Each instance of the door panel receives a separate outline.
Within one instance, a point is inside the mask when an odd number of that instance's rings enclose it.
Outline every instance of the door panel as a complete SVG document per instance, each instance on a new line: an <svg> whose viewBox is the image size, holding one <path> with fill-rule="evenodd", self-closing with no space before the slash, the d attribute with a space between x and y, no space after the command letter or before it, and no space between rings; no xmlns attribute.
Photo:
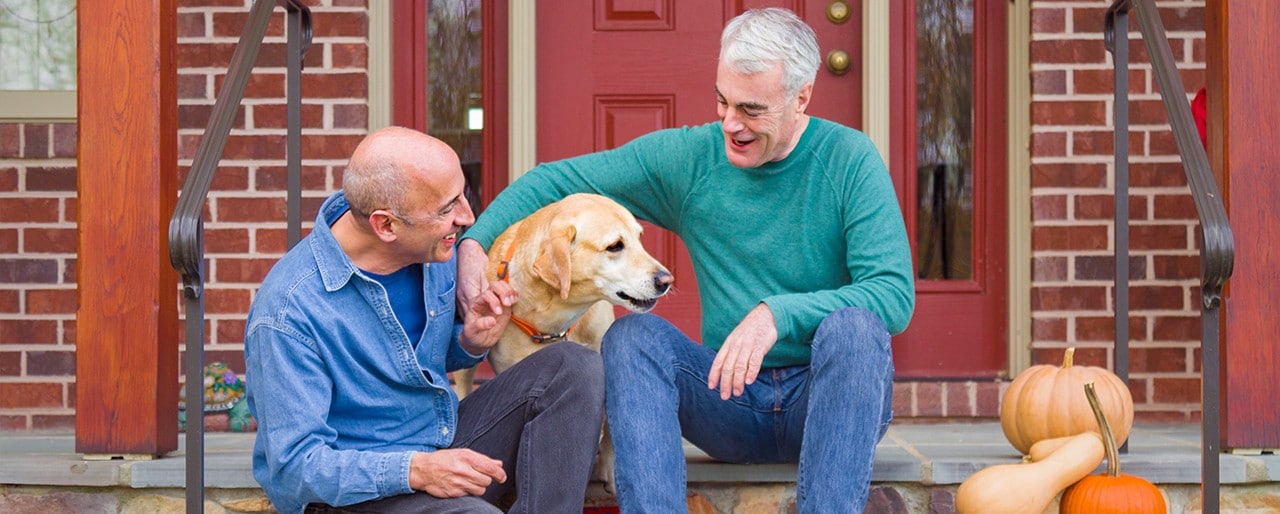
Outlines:
<svg viewBox="0 0 1280 514"><path fill-rule="evenodd" d="M1007 367L1006 180L1006 81L1005 14L1008 3L1001 0L918 0L891 5L891 67L902 72L890 75L891 119L915 121L897 124L891 136L891 172L904 189L904 212L917 269L917 306L909 330L893 339L896 373L903 378L989 378L1003 375Z"/></svg>
<svg viewBox="0 0 1280 514"><path fill-rule="evenodd" d="M831 0L756 1L580 0L539 3L537 13L538 161L548 161L615 147L652 130L705 123L716 118L714 83L720 31L727 21L748 8L775 6L789 7L814 27L824 59L808 113L855 127L862 126L861 2L847 2L847 16L827 18ZM968 238L969 244L938 246L951 249L947 262L964 268L962 280L919 280L917 310L909 330L894 339L895 361L900 377L990 377L1004 370L1004 322L1003 109L1003 62L996 68L982 52L997 54L985 41L1003 41L1003 31L998 38L976 38L974 82L973 117L974 155L968 168L972 198L964 210L972 219L944 233ZM891 172L899 191L914 251L917 247L919 198L921 177L917 169L916 125L901 120L916 120L914 38L913 1L893 2L895 73L891 78L892 102ZM690 336L700 339L698 291L687 253L674 235L646 225L645 246L676 275L676 287L654 312L673 321ZM850 66L842 73L834 73L825 60L837 49L846 53ZM1001 0L978 0L984 8L1003 9ZM966 0L926 0L963 7ZM926 222L926 241L934 236ZM1003 17L989 22L1003 24Z"/></svg>

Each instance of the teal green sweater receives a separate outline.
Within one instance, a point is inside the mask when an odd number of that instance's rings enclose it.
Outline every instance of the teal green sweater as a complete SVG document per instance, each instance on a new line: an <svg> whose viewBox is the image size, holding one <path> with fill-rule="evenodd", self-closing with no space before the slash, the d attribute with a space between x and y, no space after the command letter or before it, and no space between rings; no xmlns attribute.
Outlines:
<svg viewBox="0 0 1280 514"><path fill-rule="evenodd" d="M539 165L503 190L466 234L487 249L504 228L542 206L575 192L592 192L613 198L642 219L677 233L687 247L696 274L702 309L702 343L716 349L749 311L762 301L769 306L776 320L779 339L763 361L766 368L804 364L810 361L812 337L821 321L832 311L851 305L877 313L891 334L901 333L908 326L915 304L912 261L903 220L890 176L874 146L862 132L814 117L789 157L753 169L740 169L727 162L720 123L651 132L619 148Z"/></svg>

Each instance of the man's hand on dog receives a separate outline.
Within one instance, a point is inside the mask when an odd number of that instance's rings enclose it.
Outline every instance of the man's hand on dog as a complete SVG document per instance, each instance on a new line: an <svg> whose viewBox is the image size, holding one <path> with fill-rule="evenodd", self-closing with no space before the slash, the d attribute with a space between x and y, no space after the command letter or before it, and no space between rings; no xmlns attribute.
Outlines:
<svg viewBox="0 0 1280 514"><path fill-rule="evenodd" d="M748 313L729 335L717 353L710 370L708 380L708 389L720 389L722 400L727 400L732 396L741 396L746 385L754 382L760 369L765 355L777 341L777 331L773 314L766 304L760 303Z"/></svg>
<svg viewBox="0 0 1280 514"><path fill-rule="evenodd" d="M473 354L481 354L494 346L498 341L510 319L511 312L509 307L518 301L518 296L509 283L500 281L491 283L478 297L470 301L464 313L464 324L460 340L464 349Z"/></svg>
<svg viewBox="0 0 1280 514"><path fill-rule="evenodd" d="M504 483L507 477L501 462L469 449L444 449L433 452L417 452L411 457L410 476L410 485L413 489L423 491L438 498L454 498L468 495L481 496L493 481Z"/></svg>

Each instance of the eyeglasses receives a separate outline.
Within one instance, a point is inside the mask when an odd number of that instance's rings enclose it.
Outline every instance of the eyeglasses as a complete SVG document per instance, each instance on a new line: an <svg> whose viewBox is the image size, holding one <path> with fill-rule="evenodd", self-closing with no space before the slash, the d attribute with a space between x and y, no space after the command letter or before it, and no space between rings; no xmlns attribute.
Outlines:
<svg viewBox="0 0 1280 514"><path fill-rule="evenodd" d="M407 216L391 208L384 207L375 210L381 210L386 212L395 218L399 220L408 227L412 227L425 222L421 221L414 221ZM472 192L471 188L468 184L464 189L462 197L468 208L474 203L471 198ZM434 221L437 219L445 219L448 215L431 215L427 222Z"/></svg>
<svg viewBox="0 0 1280 514"><path fill-rule="evenodd" d="M389 213L393 217L401 221L405 226L410 227L416 226L420 222L415 222L407 216L390 209L382 209Z"/></svg>

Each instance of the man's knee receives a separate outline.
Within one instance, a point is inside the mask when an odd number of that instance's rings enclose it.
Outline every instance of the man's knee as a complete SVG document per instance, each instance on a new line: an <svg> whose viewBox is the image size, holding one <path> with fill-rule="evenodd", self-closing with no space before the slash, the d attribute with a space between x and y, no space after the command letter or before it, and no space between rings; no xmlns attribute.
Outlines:
<svg viewBox="0 0 1280 514"><path fill-rule="evenodd" d="M612 361L631 354L636 350L641 350L652 347L654 343L652 336L656 333L659 323L665 322L660 318L651 314L631 314L617 318L602 338L601 350L606 361Z"/></svg>
<svg viewBox="0 0 1280 514"><path fill-rule="evenodd" d="M828 354L836 353L862 355L883 353L883 350L887 350L890 337L884 324L877 314L859 307L846 307L833 312L827 316L819 326L814 338L814 347L815 355L820 352Z"/></svg>
<svg viewBox="0 0 1280 514"><path fill-rule="evenodd" d="M844 307L829 314L820 325L819 330L835 328L841 330L846 330L878 332L887 332L884 324L878 315L869 310L859 307Z"/></svg>
<svg viewBox="0 0 1280 514"><path fill-rule="evenodd" d="M590 390L598 390L603 391L603 362L600 354L593 350L577 343L569 342L558 342L534 354L547 354L543 357L558 368L558 374L565 382L575 384Z"/></svg>
<svg viewBox="0 0 1280 514"><path fill-rule="evenodd" d="M652 314L645 313L641 314L631 314L617 318L603 336L603 341L618 342L628 342L643 339L646 334L652 334L656 323L661 323L662 319Z"/></svg>

